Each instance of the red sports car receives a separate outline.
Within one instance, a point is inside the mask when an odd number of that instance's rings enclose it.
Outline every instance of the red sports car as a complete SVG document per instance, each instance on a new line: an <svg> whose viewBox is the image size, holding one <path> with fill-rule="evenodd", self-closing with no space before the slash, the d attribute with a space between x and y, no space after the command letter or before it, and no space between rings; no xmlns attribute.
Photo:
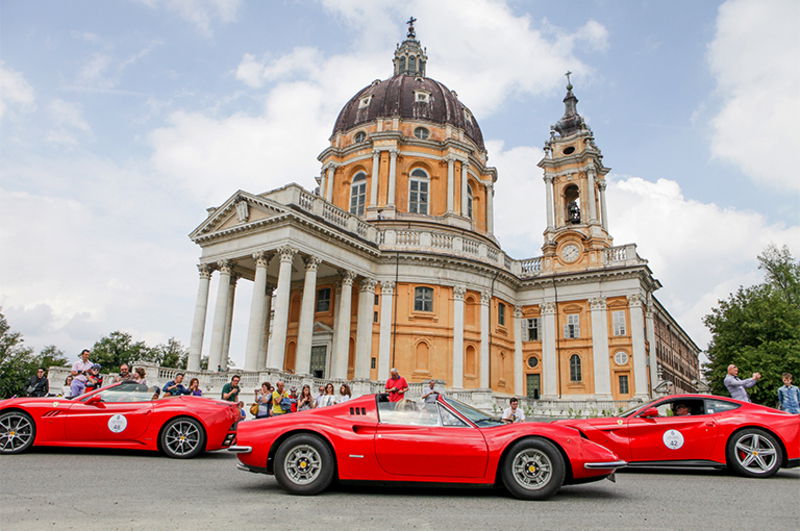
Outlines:
<svg viewBox="0 0 800 531"><path fill-rule="evenodd" d="M656 400L629 410L618 417L562 420L554 423L578 429L583 436L614 451L633 467L673 466L678 467L692 466L728 468L739 474L751 477L771 477L782 467L787 468L800 466L800 417L771 408L724 397L705 395L675 395Z"/></svg>
<svg viewBox="0 0 800 531"><path fill-rule="evenodd" d="M206 398L183 396L153 400L153 392L137 382L121 382L83 395L71 400L50 397L32 398L15 398L0 401L0 454L12 454L22 452L33 446L47 446L160 450L170 458L191 458L206 450L216 450L230 446L236 438L236 426L241 414L235 404Z"/></svg>
<svg viewBox="0 0 800 531"><path fill-rule="evenodd" d="M506 425L467 405L442 396L437 403L421 405L410 401L390 403L385 394L363 396L338 405L241 423L238 429L237 444L228 450L239 454L240 469L274 475L281 486L292 494L316 494L327 488L334 478L346 481L411 482L494 485L501 482L514 496L524 499L542 499L552 496L562 485L590 482L611 476L616 469L625 465L613 452L581 437L577 431L565 427L539 423L520 423Z"/></svg>

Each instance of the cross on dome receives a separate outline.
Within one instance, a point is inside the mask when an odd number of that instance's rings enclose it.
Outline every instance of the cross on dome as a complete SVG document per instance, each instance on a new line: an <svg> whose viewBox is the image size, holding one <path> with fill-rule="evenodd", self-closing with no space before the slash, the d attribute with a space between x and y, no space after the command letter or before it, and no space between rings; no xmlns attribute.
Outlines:
<svg viewBox="0 0 800 531"><path fill-rule="evenodd" d="M409 27L408 29L407 38L413 39L416 37L415 32L414 23L418 20L412 16L411 16L407 22L406 20L406 25L407 23Z"/></svg>

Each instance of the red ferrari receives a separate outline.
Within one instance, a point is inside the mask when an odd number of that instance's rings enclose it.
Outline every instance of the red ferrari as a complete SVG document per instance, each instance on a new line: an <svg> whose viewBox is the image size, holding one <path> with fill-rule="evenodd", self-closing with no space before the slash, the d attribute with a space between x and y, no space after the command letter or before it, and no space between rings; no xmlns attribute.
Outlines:
<svg viewBox="0 0 800 531"><path fill-rule="evenodd" d="M705 395L676 395L659 399L629 410L618 417L562 420L554 423L578 429L583 436L614 451L632 466L652 467L657 466L685 467L690 466L728 468L739 474L751 477L771 477L782 467L787 468L800 466L800 417L771 408L724 397Z"/></svg>
<svg viewBox="0 0 800 531"><path fill-rule="evenodd" d="M13 454L22 452L33 446L47 446L157 450L172 458L192 458L206 450L216 450L230 446L235 440L237 423L241 414L235 404L206 398L183 396L152 400L153 394L146 386L133 382L121 382L83 395L71 400L50 397L34 398L15 398L0 401L0 454Z"/></svg>
<svg viewBox="0 0 800 531"><path fill-rule="evenodd" d="M584 483L611 477L616 469L625 465L613 452L581 437L577 431L566 427L537 423L504 424L465 404L442 396L437 403L420 405L410 401L390 403L385 394L364 396L338 405L265 419L241 423L238 429L237 444L228 450L237 453L242 470L275 475L279 484L290 493L308 495L322 492L335 479L346 481L411 482L494 485L501 482L513 496L524 499L544 499L550 497L564 484Z"/></svg>

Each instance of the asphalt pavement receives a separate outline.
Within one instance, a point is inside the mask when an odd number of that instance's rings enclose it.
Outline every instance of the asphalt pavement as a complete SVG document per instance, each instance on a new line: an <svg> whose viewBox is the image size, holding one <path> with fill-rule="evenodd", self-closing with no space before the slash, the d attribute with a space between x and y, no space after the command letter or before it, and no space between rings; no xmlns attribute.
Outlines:
<svg viewBox="0 0 800 531"><path fill-rule="evenodd" d="M291 496L279 488L273 477L237 471L235 456L219 451L189 461L173 460L155 454L140 452L38 448L26 454L0 457L0 529L14 530L41 529L148 529L214 529L225 530L260 529L304 530L317 529L600 529L796 529L800 516L800 469L782 470L776 478L764 480L741 478L715 470L661 471L629 471L617 474L617 483L607 481L563 488L552 500L529 503L512 498L501 489L338 486L316 497Z"/></svg>

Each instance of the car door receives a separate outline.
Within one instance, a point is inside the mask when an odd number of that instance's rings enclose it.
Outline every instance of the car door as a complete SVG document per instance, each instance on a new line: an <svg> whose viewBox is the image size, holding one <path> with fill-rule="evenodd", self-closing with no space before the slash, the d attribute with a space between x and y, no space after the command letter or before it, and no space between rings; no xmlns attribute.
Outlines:
<svg viewBox="0 0 800 531"><path fill-rule="evenodd" d="M697 407L692 409L694 414L683 416L668 415L675 399L662 402L656 405L660 415L656 417L636 416L628 419L627 432L630 449L630 462L653 461L704 460L709 459L718 435L717 424L714 415L706 413L700 399Z"/></svg>
<svg viewBox="0 0 800 531"><path fill-rule="evenodd" d="M485 475L489 450L481 430L466 423L441 404L429 404L419 407L412 403L413 409L395 409L396 403L379 403L380 420L375 433L375 451L379 465L387 473L412 480L416 477L479 478Z"/></svg>
<svg viewBox="0 0 800 531"><path fill-rule="evenodd" d="M140 383L126 382L117 386L111 387L82 400L72 402L65 419L66 441L76 443L84 443L88 445L111 445L138 441L146 432L152 417L153 403L150 399L152 395L149 391L138 391Z"/></svg>

